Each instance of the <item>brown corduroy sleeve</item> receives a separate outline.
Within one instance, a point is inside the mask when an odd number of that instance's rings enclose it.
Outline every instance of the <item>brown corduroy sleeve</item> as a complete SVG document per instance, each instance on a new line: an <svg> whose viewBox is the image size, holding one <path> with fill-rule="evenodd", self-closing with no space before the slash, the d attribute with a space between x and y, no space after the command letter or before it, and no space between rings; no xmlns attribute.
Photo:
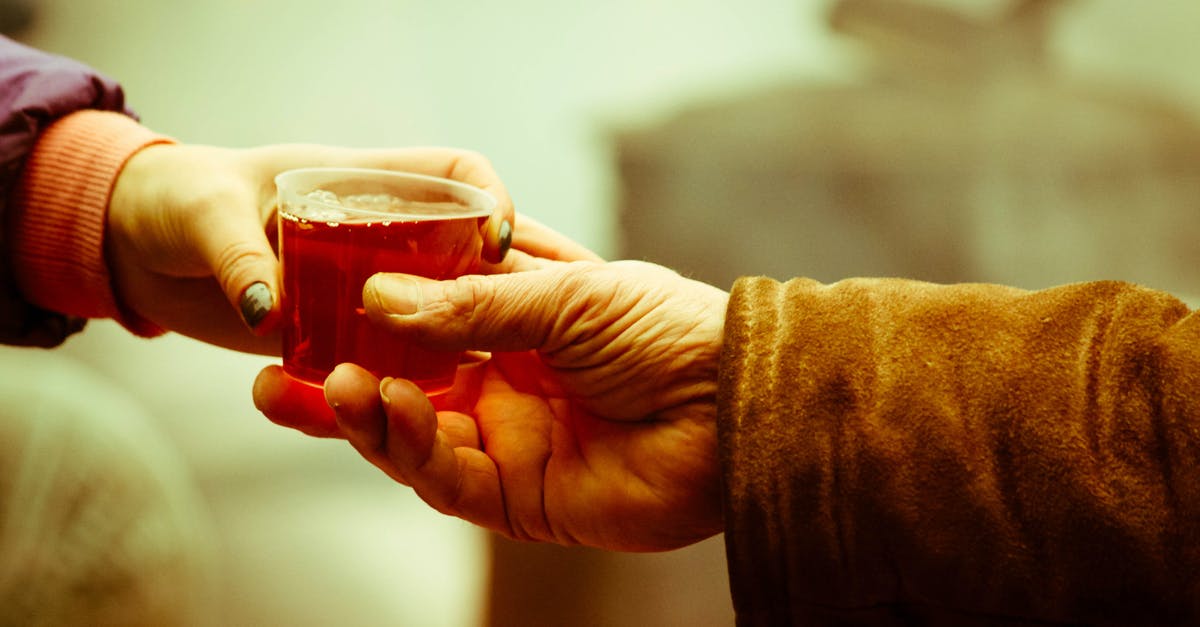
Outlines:
<svg viewBox="0 0 1200 627"><path fill-rule="evenodd" d="M735 606L740 625L1077 624L1163 625L1200 622L1200 319L1170 295L1120 283L1096 282L1031 292L990 285L943 286L893 279L855 279L833 284L753 278L738 281L729 304L720 376L719 429L725 488L726 544Z"/></svg>

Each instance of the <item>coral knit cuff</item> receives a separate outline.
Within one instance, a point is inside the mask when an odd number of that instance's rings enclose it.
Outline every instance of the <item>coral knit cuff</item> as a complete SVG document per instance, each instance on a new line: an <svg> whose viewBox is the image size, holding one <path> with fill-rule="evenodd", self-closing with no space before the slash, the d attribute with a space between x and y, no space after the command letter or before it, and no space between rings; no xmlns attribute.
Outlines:
<svg viewBox="0 0 1200 627"><path fill-rule="evenodd" d="M163 334L163 329L123 307L114 293L104 250L107 207L117 177L129 157L145 146L174 141L148 129L127 115L108 111L86 110L72 113L51 124L42 133L27 160L16 187L10 211L10 248L16 282L24 297L33 304L52 311L89 318L114 318L135 334L148 337Z"/></svg>

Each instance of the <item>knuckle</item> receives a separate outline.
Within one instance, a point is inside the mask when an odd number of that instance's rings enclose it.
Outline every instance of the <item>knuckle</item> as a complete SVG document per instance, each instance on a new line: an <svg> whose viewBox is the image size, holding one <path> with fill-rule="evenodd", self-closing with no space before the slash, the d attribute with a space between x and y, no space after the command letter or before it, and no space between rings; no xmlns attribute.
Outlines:
<svg viewBox="0 0 1200 627"><path fill-rule="evenodd" d="M188 198L182 202L182 209L192 220L200 224L204 224L210 221L223 219L226 212L244 203L244 195L238 186L228 183L215 182L205 190L198 190Z"/></svg>
<svg viewBox="0 0 1200 627"><path fill-rule="evenodd" d="M459 152L457 159L458 163L467 168L491 167L491 163L488 157L478 151L468 149L464 149Z"/></svg>
<svg viewBox="0 0 1200 627"><path fill-rule="evenodd" d="M495 293L490 283L484 277L477 275L467 275L454 279L450 302L454 315L454 320L457 324L470 328L475 328L484 314L490 307L495 299Z"/></svg>
<svg viewBox="0 0 1200 627"><path fill-rule="evenodd" d="M489 158L480 152L465 149L455 151L447 176L454 180L469 182L487 180L492 179L493 166Z"/></svg>
<svg viewBox="0 0 1200 627"><path fill-rule="evenodd" d="M624 274L609 264L597 264L581 261L567 264L558 280L558 287L553 294L557 300L556 305L561 309L569 309L572 305L587 306L597 300L606 301L612 297L617 290L612 288L621 286L624 280Z"/></svg>
<svg viewBox="0 0 1200 627"><path fill-rule="evenodd" d="M250 242L239 241L225 243L217 252L213 262L214 266L213 270L215 277L220 284L231 287L238 285L242 282L255 278L253 274L266 255Z"/></svg>

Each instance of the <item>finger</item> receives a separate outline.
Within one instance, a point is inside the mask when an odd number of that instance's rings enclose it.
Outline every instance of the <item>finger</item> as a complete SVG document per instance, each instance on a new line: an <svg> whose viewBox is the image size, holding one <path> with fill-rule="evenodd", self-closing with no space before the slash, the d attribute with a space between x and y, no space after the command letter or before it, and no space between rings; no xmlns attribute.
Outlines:
<svg viewBox="0 0 1200 627"><path fill-rule="evenodd" d="M509 253L512 245L514 233L511 206L507 216L498 204L496 209L482 227L483 243L481 254L484 261L490 263L501 263Z"/></svg>
<svg viewBox="0 0 1200 627"><path fill-rule="evenodd" d="M491 215L482 227L483 239L482 257L484 261L491 263L499 263L506 257L513 242L515 217L515 208L506 188L488 159L479 153L465 151L451 157L449 171L444 177L479 187L496 199L497 203Z"/></svg>
<svg viewBox="0 0 1200 627"><path fill-rule="evenodd" d="M502 262L495 264L483 263L478 274L503 274L515 272L522 272L541 269L558 262L531 255L521 250L511 249Z"/></svg>
<svg viewBox="0 0 1200 627"><path fill-rule="evenodd" d="M179 278L148 272L140 272L137 280L126 282L122 296L126 303L136 303L136 309L141 316L177 333L226 348L243 352L279 356L281 348L279 330L270 331L262 330L260 334L247 333L246 328L240 317L232 311L222 315L228 308L227 298L212 278ZM205 312L202 316L196 312Z"/></svg>
<svg viewBox="0 0 1200 627"><path fill-rule="evenodd" d="M443 177L478 187L495 198L497 204L492 213L482 226L483 241L482 256L485 262L498 263L505 258L512 244L514 234L515 212L514 205L506 187L488 159L480 153L463 150L441 148L437 149L425 149L425 157L403 169L409 171Z"/></svg>
<svg viewBox="0 0 1200 627"><path fill-rule="evenodd" d="M438 430L444 435L447 445L453 449L461 447L466 447L478 449L481 445L478 428L474 420L468 415L456 412L437 412Z"/></svg>
<svg viewBox="0 0 1200 627"><path fill-rule="evenodd" d="M424 393L412 383L404 380L384 380L379 392L387 418L387 432L385 446L389 457L402 475L409 479L417 495L433 508L445 514L457 516L479 525L511 535L506 516L497 467L491 458L479 449L464 446L456 448L451 446L449 437L437 428L437 418Z"/></svg>
<svg viewBox="0 0 1200 627"><path fill-rule="evenodd" d="M379 392L380 381L366 370L353 364L340 364L325 380L325 399L333 410L340 431L353 447L369 462L398 482L408 485L407 481L390 458L386 447L387 423L383 410Z"/></svg>
<svg viewBox="0 0 1200 627"><path fill-rule="evenodd" d="M448 148L425 148L420 150L416 158L408 153L398 159L388 155L381 155L381 165L374 166L437 176L468 184L482 189L497 201L492 213L480 228L483 238L482 257L485 262L498 263L504 259L512 244L514 233L515 211L511 197L493 166L487 158L478 152Z"/></svg>
<svg viewBox="0 0 1200 627"><path fill-rule="evenodd" d="M400 336L417 338L423 345L440 350L512 351L552 349L548 342L559 320L570 315L563 309L568 306L571 289L565 283L570 271L567 263L534 271L495 275L471 275L448 281L436 281L408 275L380 273L373 276L364 284L363 296L366 312L371 321Z"/></svg>
<svg viewBox="0 0 1200 627"><path fill-rule="evenodd" d="M340 364L325 380L325 397L335 413L339 427L349 442L364 458L398 482L408 485L408 481L387 454L387 421L383 412L380 390L381 382L363 368L352 364ZM469 416L455 412L438 412L435 426L444 432L450 447L464 446L479 447L479 434L474 422Z"/></svg>
<svg viewBox="0 0 1200 627"><path fill-rule="evenodd" d="M517 219L512 245L513 249L523 251L535 257L561 261L585 261L602 262L602 258L591 250L526 215L522 214Z"/></svg>
<svg viewBox="0 0 1200 627"><path fill-rule="evenodd" d="M493 264L485 262L480 273L485 274L497 274L526 271L543 268L553 262L588 261L600 263L604 260L589 249L531 218L525 215L520 215L514 232L512 248L502 262Z"/></svg>
<svg viewBox="0 0 1200 627"><path fill-rule="evenodd" d="M333 411L328 404L320 387L307 384L287 376L279 365L272 365L261 371L255 381L253 388L254 404L268 419L277 424L294 429L314 437L343 437Z"/></svg>
<svg viewBox="0 0 1200 627"><path fill-rule="evenodd" d="M257 214L253 212L222 211L207 213L194 230L197 247L228 301L234 306L247 326L258 335L270 332L277 324L280 312L278 301L278 261Z"/></svg>

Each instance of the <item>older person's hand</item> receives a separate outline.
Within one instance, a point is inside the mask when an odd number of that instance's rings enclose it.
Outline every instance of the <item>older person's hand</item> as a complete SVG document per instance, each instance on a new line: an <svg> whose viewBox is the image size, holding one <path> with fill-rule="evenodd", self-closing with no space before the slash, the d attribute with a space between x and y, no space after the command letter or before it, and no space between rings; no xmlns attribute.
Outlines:
<svg viewBox="0 0 1200 627"><path fill-rule="evenodd" d="M367 283L363 296L369 318L392 332L437 349L491 352L477 364L461 369L459 383L447 397L430 400L412 382L378 379L355 365L340 365L325 381L325 397L334 409L340 433L369 461L398 481L411 486L431 507L515 538L634 551L672 549L714 535L722 529L715 415L718 364L727 294L717 288L684 278L665 268L640 262L562 263L542 261L525 271L440 282L408 276L378 274ZM283 374L269 368L256 383L256 403L274 421L295 426L301 397L287 394Z"/></svg>

